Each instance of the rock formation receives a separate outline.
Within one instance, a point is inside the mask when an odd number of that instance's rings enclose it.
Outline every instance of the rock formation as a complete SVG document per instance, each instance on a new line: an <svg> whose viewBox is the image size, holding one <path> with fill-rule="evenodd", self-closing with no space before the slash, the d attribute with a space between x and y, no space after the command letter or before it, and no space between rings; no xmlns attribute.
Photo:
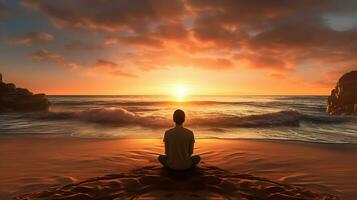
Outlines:
<svg viewBox="0 0 357 200"><path fill-rule="evenodd" d="M16 88L16 86L12 83L4 83L2 80L2 76L0 72L0 112L9 111L21 111L19 112L28 111L47 111L50 105L48 100L44 94L34 94L28 90L23 88Z"/></svg>
<svg viewBox="0 0 357 200"><path fill-rule="evenodd" d="M344 74L339 80L335 88L331 91L331 95L328 98L327 112L332 115L351 114L357 114L357 71L351 71L351 72Z"/></svg>

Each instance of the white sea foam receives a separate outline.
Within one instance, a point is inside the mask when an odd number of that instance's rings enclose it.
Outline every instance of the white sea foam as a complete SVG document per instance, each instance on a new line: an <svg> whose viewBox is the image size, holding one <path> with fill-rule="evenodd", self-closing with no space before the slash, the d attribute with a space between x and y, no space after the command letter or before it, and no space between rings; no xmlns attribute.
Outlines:
<svg viewBox="0 0 357 200"><path fill-rule="evenodd" d="M102 124L121 125L123 126L128 125L134 125L156 127L166 126L171 123L171 119L169 119L157 116L141 116L133 112L131 112L123 108L92 108L94 109L89 109L75 113L49 113L42 117L48 119L74 119ZM288 110L284 111L262 114L242 116L231 116L221 115L206 117L194 117L187 120L187 125L226 127L250 127L273 126L280 126L284 125L289 126L294 126L298 125L302 115L296 111Z"/></svg>

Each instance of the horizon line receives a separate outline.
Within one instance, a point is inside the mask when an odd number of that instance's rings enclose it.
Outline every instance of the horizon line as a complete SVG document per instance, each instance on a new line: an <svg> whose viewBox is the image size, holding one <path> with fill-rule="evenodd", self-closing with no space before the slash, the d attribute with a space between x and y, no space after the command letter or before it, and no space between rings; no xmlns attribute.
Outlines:
<svg viewBox="0 0 357 200"><path fill-rule="evenodd" d="M189 96L329 96L327 93L326 95L320 94L195 94L193 95L186 95ZM44 94L47 96L174 96L176 95L162 94Z"/></svg>

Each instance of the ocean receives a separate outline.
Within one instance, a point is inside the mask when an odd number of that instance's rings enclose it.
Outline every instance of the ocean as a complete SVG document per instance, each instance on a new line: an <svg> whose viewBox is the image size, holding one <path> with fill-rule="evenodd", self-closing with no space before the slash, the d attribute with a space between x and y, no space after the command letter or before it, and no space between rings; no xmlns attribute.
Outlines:
<svg viewBox="0 0 357 200"><path fill-rule="evenodd" d="M171 96L48 96L51 105L49 112L11 113L0 113L0 136L34 136L57 137L106 138L161 138L165 130L173 126L172 115L175 109L183 109L186 113L186 126L194 131L196 138L222 138L229 139L242 138L291 140L324 143L357 143L357 116L329 116L325 112L327 96L189 96L179 101Z"/></svg>

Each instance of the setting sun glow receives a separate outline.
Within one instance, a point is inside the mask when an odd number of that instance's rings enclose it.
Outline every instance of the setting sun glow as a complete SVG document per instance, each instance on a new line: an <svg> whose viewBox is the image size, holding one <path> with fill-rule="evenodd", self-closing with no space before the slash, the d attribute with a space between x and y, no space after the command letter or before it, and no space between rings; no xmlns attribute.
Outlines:
<svg viewBox="0 0 357 200"><path fill-rule="evenodd" d="M174 95L176 99L176 101L184 101L185 97L186 95L187 97L188 92L187 87L183 85L177 85L174 89Z"/></svg>

